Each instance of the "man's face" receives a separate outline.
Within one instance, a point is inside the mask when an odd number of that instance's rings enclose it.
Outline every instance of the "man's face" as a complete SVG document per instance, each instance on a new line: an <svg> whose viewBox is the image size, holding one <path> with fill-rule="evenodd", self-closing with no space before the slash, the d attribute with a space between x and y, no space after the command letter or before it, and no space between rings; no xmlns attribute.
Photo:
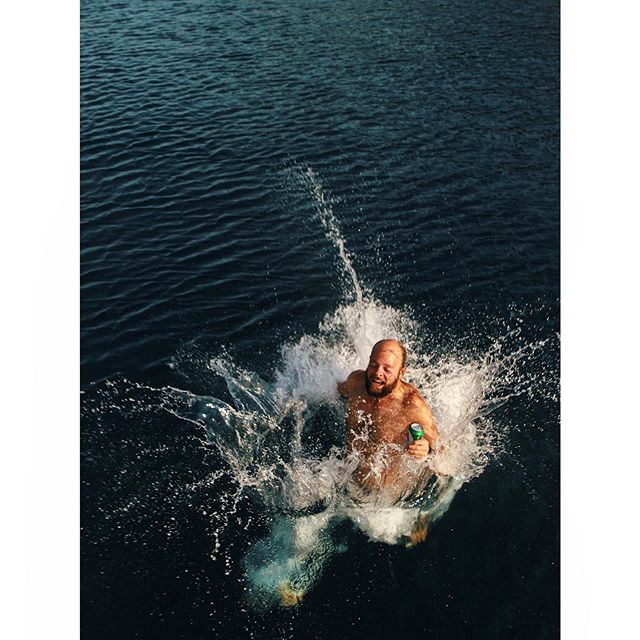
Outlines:
<svg viewBox="0 0 640 640"><path fill-rule="evenodd" d="M401 375L404 370L402 366L402 354L393 349L387 348L382 348L372 352L365 374L365 381L368 394L375 397L383 397L392 392L397 385Z"/></svg>

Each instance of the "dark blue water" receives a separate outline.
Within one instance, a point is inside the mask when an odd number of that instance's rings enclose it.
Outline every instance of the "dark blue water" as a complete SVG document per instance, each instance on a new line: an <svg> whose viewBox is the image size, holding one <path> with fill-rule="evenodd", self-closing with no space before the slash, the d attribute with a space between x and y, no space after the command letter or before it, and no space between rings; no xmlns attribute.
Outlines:
<svg viewBox="0 0 640 640"><path fill-rule="evenodd" d="M85 638L343 638L429 635L436 638L550 638L559 636L559 408L557 402L559 298L559 5L544 1L290 1L268 2L96 0L81 3L81 118L82 578L82 627ZM266 532L266 516L243 499L224 528L210 521L234 487L213 447L204 446L196 426L160 410L157 390L170 386L225 399L226 386L206 363L218 355L272 380L284 345L316 332L321 321L354 295L334 240L318 219L318 196L302 177L311 169L330 207L360 284L377 300L413 318L433 354L463 353L482 358L492 341L518 326L518 339L504 344L507 351L542 340L545 346L522 365L517 378L533 383L492 414L505 435L500 451L479 476L464 486L425 544L413 550L372 542L359 532L349 532L349 551L330 558L319 580L298 608L256 612L245 601L241 552ZM225 562L211 559L216 530L228 552Z"/></svg>

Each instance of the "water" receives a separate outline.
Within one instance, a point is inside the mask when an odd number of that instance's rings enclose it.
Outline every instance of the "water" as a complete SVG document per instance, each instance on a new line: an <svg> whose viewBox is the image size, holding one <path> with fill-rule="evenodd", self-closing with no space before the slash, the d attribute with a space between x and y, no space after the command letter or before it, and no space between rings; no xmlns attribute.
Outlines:
<svg viewBox="0 0 640 640"><path fill-rule="evenodd" d="M559 625L558 426L558 7L544 2L509 3L361 3L97 2L82 4L82 627L90 637L349 637L428 633L447 638L556 637ZM403 340L409 350L408 378L427 398L447 447L425 466L404 469L416 482L401 495L358 496L348 486L354 462L343 455L344 419L334 383L365 363L373 342L389 335ZM416 513L427 511L433 523L426 543L406 550L402 538ZM285 578L306 594L297 606L281 608L278 586Z"/></svg>

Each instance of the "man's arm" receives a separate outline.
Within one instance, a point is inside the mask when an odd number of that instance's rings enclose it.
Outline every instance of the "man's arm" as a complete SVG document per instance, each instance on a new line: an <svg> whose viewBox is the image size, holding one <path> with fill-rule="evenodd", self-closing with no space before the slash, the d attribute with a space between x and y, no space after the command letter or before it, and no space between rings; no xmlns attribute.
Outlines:
<svg viewBox="0 0 640 640"><path fill-rule="evenodd" d="M356 370L349 375L345 381L337 383L337 389L340 396L346 398L352 394L360 376L364 372L361 370Z"/></svg>
<svg viewBox="0 0 640 640"><path fill-rule="evenodd" d="M417 391L411 395L410 404L410 409L408 413L411 422L416 422L422 425L424 432L424 438L421 440L413 441L407 448L407 453L418 459L424 459L432 448L433 449L439 435L430 408Z"/></svg>
<svg viewBox="0 0 640 640"><path fill-rule="evenodd" d="M348 376L346 380L337 384L338 391L341 397L347 399L359 393L364 374L364 370L355 370ZM355 449L360 451L361 447L361 439L360 430L355 428L354 421L350 419L347 410L346 429L346 451L348 455Z"/></svg>

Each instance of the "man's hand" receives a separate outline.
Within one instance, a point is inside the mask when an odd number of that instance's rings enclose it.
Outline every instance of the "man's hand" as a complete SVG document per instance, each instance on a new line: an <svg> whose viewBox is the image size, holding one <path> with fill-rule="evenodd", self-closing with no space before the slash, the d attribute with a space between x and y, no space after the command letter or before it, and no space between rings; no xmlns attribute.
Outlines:
<svg viewBox="0 0 640 640"><path fill-rule="evenodd" d="M407 446L407 453L413 457L420 460L424 459L428 454L430 449L428 440L425 438L413 441Z"/></svg>

